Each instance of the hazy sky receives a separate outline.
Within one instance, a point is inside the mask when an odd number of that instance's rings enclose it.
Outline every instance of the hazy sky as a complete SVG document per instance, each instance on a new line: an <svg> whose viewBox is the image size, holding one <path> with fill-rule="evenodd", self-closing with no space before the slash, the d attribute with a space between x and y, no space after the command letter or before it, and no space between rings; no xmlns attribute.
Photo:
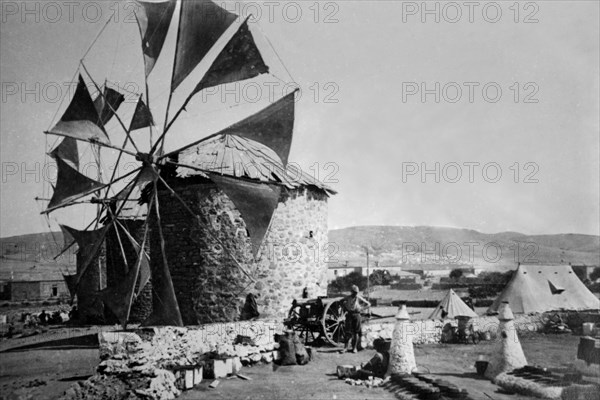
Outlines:
<svg viewBox="0 0 600 400"><path fill-rule="evenodd" d="M302 89L290 159L310 174L315 175L339 192L329 203L329 228L374 224L399 225L438 225L471 228L486 232L515 231L526 233L599 233L599 135L599 2L593 1L563 1L509 2L457 2L426 2L429 13L423 12L422 2L365 1L224 3L230 11L252 12L259 21L249 25L274 76L289 81L279 57ZM60 107L59 94L64 94L80 59L112 11L118 12L85 61L96 81L108 79L139 91L143 86L143 67L137 25L129 19L132 7L120 2L12 2L1 0L0 56L2 89L0 131L2 170L0 224L2 236L44 231L48 229L35 198L47 191L44 151L55 141L42 133L65 108L68 100ZM282 96L283 83L269 75L239 87L230 94L220 91L196 98L169 135L168 150L215 131L265 106L271 87L275 97ZM163 120L173 46L167 46L150 80L151 103L157 121ZM90 211L62 211L51 218L80 228L91 217ZM186 93L176 93L172 104L180 105ZM147 132L139 132L135 138L146 141ZM134 104L131 100L122 110L131 112ZM123 139L116 134L115 144Z"/></svg>

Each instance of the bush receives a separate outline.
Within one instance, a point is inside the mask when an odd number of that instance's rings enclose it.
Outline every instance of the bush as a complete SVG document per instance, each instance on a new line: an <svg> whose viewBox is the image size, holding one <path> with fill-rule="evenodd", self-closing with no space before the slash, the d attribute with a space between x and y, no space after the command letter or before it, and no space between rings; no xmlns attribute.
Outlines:
<svg viewBox="0 0 600 400"><path fill-rule="evenodd" d="M391 304L396 307L400 306L400 305L404 304L408 307L423 308L433 308L437 306L439 302L440 301L426 300L394 300Z"/></svg>
<svg viewBox="0 0 600 400"><path fill-rule="evenodd" d="M495 297L504 289L504 285L494 284L486 285L479 286L469 287L469 296L475 299L484 299L488 298Z"/></svg>
<svg viewBox="0 0 600 400"><path fill-rule="evenodd" d="M345 292L349 292L352 285L357 285L360 291L364 290L367 286L367 277L362 275L360 272L353 272L345 276L341 276L330 282L328 286L328 292L339 293Z"/></svg>
<svg viewBox="0 0 600 400"><path fill-rule="evenodd" d="M455 269L450 272L449 277L456 280L460 279L463 275L463 271L460 269Z"/></svg>
<svg viewBox="0 0 600 400"><path fill-rule="evenodd" d="M411 282L409 283L399 283L391 285L392 290L393 289L400 290L418 290L422 289L422 286L423 285Z"/></svg>
<svg viewBox="0 0 600 400"><path fill-rule="evenodd" d="M388 285L392 282L392 278L390 273L386 270L374 270L369 277L370 281L370 285Z"/></svg>
<svg viewBox="0 0 600 400"><path fill-rule="evenodd" d="M591 292L596 293L600 293L600 282L595 282L597 283L590 283L587 285L586 285Z"/></svg>
<svg viewBox="0 0 600 400"><path fill-rule="evenodd" d="M595 281L596 279L600 278L600 267L595 267L589 275L589 277L591 281Z"/></svg>

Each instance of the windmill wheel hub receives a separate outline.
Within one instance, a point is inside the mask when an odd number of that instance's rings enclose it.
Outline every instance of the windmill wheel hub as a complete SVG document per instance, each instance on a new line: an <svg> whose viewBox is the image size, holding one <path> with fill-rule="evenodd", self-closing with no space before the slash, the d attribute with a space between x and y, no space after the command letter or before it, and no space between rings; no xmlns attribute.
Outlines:
<svg viewBox="0 0 600 400"><path fill-rule="evenodd" d="M149 166L154 165L158 163L158 157L155 155L147 153L141 153L141 152L136 154L136 160L142 162L145 166Z"/></svg>

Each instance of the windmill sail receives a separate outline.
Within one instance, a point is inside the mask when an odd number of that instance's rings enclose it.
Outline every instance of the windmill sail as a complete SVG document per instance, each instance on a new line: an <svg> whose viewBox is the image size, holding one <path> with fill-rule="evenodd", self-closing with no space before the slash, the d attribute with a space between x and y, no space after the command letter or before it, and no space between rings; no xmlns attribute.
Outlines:
<svg viewBox="0 0 600 400"><path fill-rule="evenodd" d="M139 271L139 286L135 294L136 296L140 294L144 287L148 282L150 278L150 269L149 258L145 250L142 246L146 243L139 244L126 229L123 229L130 243L134 249L137 255L139 254L137 263L139 264L139 268L137 267Z"/></svg>
<svg viewBox="0 0 600 400"><path fill-rule="evenodd" d="M182 1L177 41L171 90L173 92L193 70L205 56L214 44L236 19L236 15L225 10L209 0L198 0L194 1Z"/></svg>
<svg viewBox="0 0 600 400"><path fill-rule="evenodd" d="M138 1L135 14L142 39L142 49L143 53L146 77L150 74L160 54L170 26L176 4L176 0L169 0L161 2L154 2Z"/></svg>
<svg viewBox="0 0 600 400"><path fill-rule="evenodd" d="M301 174L296 182L288 176L287 166L293 133L295 113L295 92L287 95L260 111L216 133L188 144L179 142L180 149L169 154L178 156L178 163L162 155L163 141L167 132L195 94L207 88L257 77L270 72L246 20L232 27L238 17L209 0L180 0L178 19L174 17L176 0L137 1L135 14L139 29L146 78L153 70L163 51L168 35L173 56L170 89L163 129L158 140L151 140L149 153L142 153L129 132L154 126L146 79L145 103L141 93L128 128L123 125L119 108L125 99L122 94L105 86L101 94L93 100L81 75L72 101L59 121L48 133L64 136L63 140L50 154L58 163L58 176L55 190L45 213L72 204L75 200L109 187L130 174L113 179L106 184L90 179L79 172L78 140L100 145L95 160L100 161L100 148L107 147L120 151L117 164L124 153L134 157L143 164L131 174L138 173L135 181L126 185L109 198L109 191L101 192L97 216L105 225L95 230L80 231L66 226L60 228L79 245L77 275L64 275L72 296L91 292L94 302L99 295L124 326L131 317L133 300L138 296L143 296L142 289L152 280L152 313L143 323L147 325L183 325L179 302L181 279L172 280L166 249L173 238L169 230L165 236L159 210L159 187L169 189L184 205L194 219L202 223L202 219L172 188L160 171L169 163L177 165L177 189L188 184L183 179L194 174L183 174L181 169L193 171L211 180L231 201L242 217L249 234L252 253L257 257L284 188L292 189L302 186L316 185L331 193L330 189ZM117 243L124 254L133 248L137 256L135 263L125 261L131 268L125 268L114 285L98 292L103 285L87 290L88 276L96 271L89 267L98 255L109 229L119 230L120 221L129 218L137 220L146 219L144 238L140 246L123 227L129 240ZM111 144L105 126L115 116L127 136L121 148ZM169 112L173 92L181 86L186 86L186 100L170 120ZM151 240L152 264L144 249L148 232L152 234ZM246 275L253 279L231 253L232 259ZM201 68L206 71L202 77L189 74ZM135 152L125 148L131 140ZM209 168L204 165L208 160L215 165ZM176 28L176 38L170 36Z"/></svg>
<svg viewBox="0 0 600 400"><path fill-rule="evenodd" d="M135 295L138 295L149 281L150 273L149 259L146 253L125 228L122 229L129 240L130 244L138 255L138 258L133 268L128 271L124 278L119 281L117 285L105 289L100 292L100 297L105 304L110 308L117 317L122 326L125 327L129 318L132 303ZM136 282L139 282L138 290L135 292ZM116 225L114 229L119 229Z"/></svg>
<svg viewBox="0 0 600 400"><path fill-rule="evenodd" d="M105 186L101 183L89 178L74 169L59 157L55 157L57 163L58 171L56 186L47 208L43 213L48 213L56 209L64 206L77 199L92 193Z"/></svg>
<svg viewBox="0 0 600 400"><path fill-rule="evenodd" d="M73 287L76 288L90 263L97 254L103 242L108 228L107 226L91 231L81 231L62 224L61 229L66 230L75 240L79 248L78 253L83 261L83 264L79 265L77 274L72 283Z"/></svg>
<svg viewBox="0 0 600 400"><path fill-rule="evenodd" d="M102 125L95 105L81 75L79 75L79 79L76 91L70 104L60 120L48 133L86 141L96 141L106 143L111 143Z"/></svg>
<svg viewBox="0 0 600 400"><path fill-rule="evenodd" d="M150 109L146 105L140 96L137 103L130 125L129 131L140 129L154 125L154 121Z"/></svg>
<svg viewBox="0 0 600 400"><path fill-rule="evenodd" d="M105 86L104 89L103 94L99 94L94 101L94 105L99 116L101 125L105 125L113 116L125 99L124 95L119 92L115 90Z"/></svg>
<svg viewBox="0 0 600 400"><path fill-rule="evenodd" d="M246 181L221 175L209 174L210 178L229 198L240 212L246 224L251 239L254 257L257 254L269 225L273 214L277 206L281 190L280 187L261 183Z"/></svg>
<svg viewBox="0 0 600 400"><path fill-rule="evenodd" d="M248 18L241 25L237 32L230 40L214 61L205 75L193 91L192 95L206 88L219 85L252 78L264 73L268 73L269 69L265 63L254 41L254 39L248 27Z"/></svg>
<svg viewBox="0 0 600 400"><path fill-rule="evenodd" d="M79 170L79 155L78 151L77 142L75 139L68 137L64 137L60 144L49 153L50 156L54 158L59 158L72 166L75 170Z"/></svg>
<svg viewBox="0 0 600 400"><path fill-rule="evenodd" d="M70 294L71 300L71 301L75 298L76 292L76 283L77 275L75 274L67 275L63 274L63 277Z"/></svg>
<svg viewBox="0 0 600 400"><path fill-rule="evenodd" d="M292 92L269 106L245 119L234 124L212 135L198 141L172 153L177 153L199 144L216 136L223 135L234 135L249 139L263 144L273 150L280 158L283 165L286 166L287 164L293 133L295 108L295 104L294 100L295 92Z"/></svg>

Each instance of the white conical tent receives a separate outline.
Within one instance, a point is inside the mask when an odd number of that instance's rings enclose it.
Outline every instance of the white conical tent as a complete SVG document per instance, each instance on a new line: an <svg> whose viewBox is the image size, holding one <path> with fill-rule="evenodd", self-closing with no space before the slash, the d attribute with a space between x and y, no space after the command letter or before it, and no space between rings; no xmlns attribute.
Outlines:
<svg viewBox="0 0 600 400"><path fill-rule="evenodd" d="M479 316L469 307L465 304L455 292L451 288L446 295L437 306L433 312L429 317L429 319L442 319L442 310L448 313L444 318L455 318L460 316L467 317L475 318Z"/></svg>
<svg viewBox="0 0 600 400"><path fill-rule="evenodd" d="M600 306L600 301L580 280L569 265L520 265L514 274L511 280L499 296L489 308L487 313L496 313L503 301L508 301L514 313L538 313L559 310L598 310Z"/></svg>

